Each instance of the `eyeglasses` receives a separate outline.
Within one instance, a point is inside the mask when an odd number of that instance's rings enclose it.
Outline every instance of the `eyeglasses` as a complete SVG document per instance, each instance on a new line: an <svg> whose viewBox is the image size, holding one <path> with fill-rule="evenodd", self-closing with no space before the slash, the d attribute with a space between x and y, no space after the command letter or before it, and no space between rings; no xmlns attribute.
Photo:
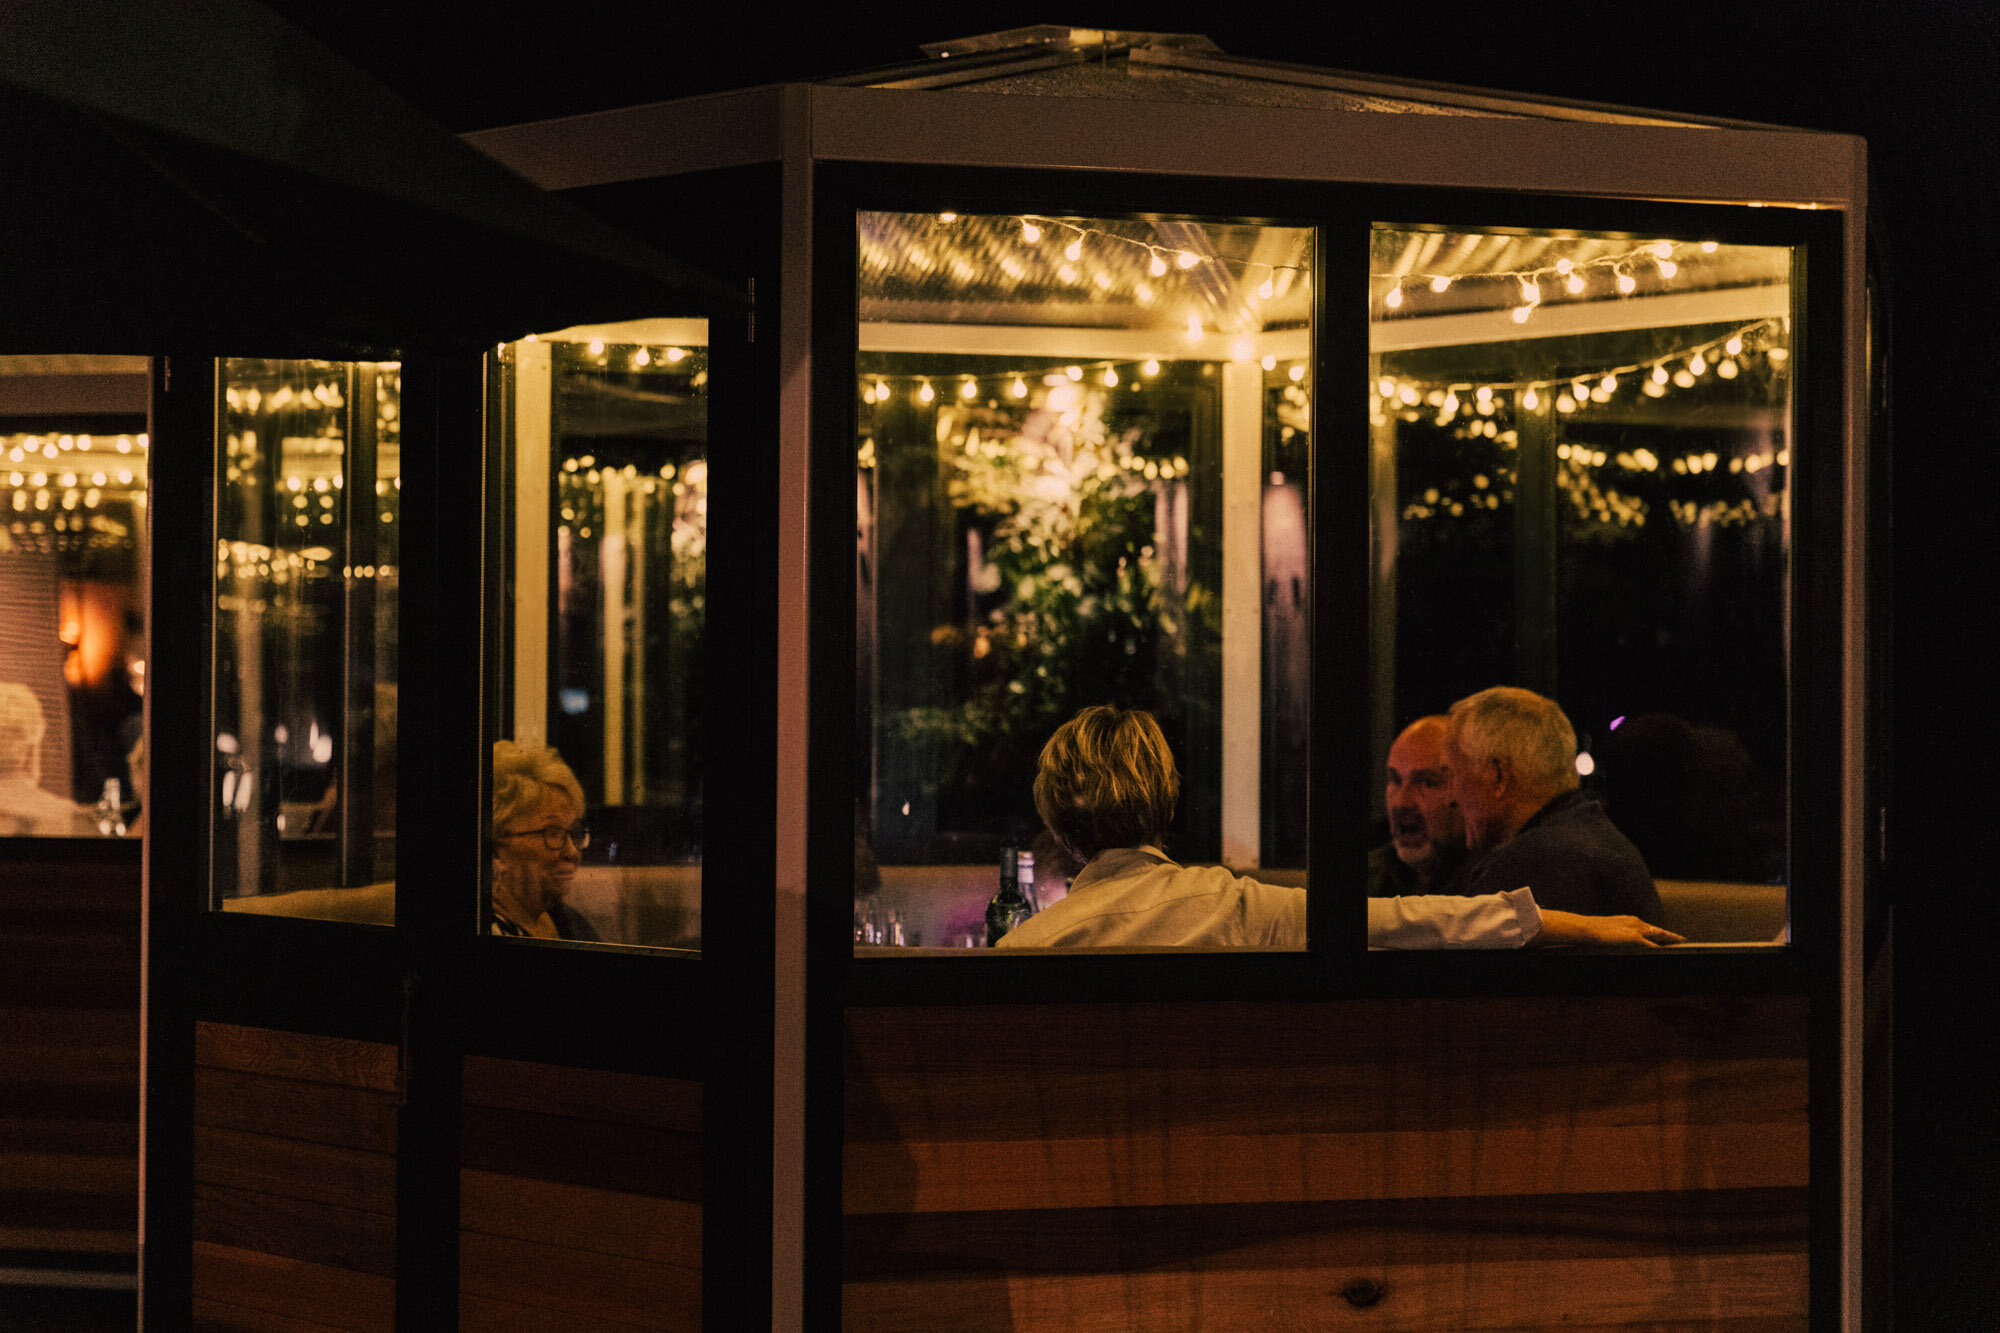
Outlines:
<svg viewBox="0 0 2000 1333"><path fill-rule="evenodd" d="M591 833L586 825L579 823L571 827L556 826L502 833L496 836L503 838L539 837L546 848L552 852L561 852L565 839L573 843L579 852L586 849L591 842Z"/></svg>

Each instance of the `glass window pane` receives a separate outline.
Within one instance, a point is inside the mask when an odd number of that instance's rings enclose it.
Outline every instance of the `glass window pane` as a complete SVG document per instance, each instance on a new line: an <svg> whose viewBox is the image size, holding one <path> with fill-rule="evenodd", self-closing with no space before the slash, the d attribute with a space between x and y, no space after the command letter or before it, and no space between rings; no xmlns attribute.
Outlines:
<svg viewBox="0 0 2000 1333"><path fill-rule="evenodd" d="M143 564L146 547L147 361L132 356L0 356L0 836L138 836L142 821L141 709L146 655Z"/></svg>
<svg viewBox="0 0 2000 1333"><path fill-rule="evenodd" d="M391 925L394 908L400 456L400 364L228 358L218 364L212 881L222 909Z"/></svg>
<svg viewBox="0 0 2000 1333"><path fill-rule="evenodd" d="M1169 220L864 212L858 216L860 369L857 454L858 754L856 948L982 948L1012 930L1012 947L1303 947L1308 573L1305 515L1313 290L1309 228ZM1044 768L1063 809L1120 780L1151 793L1088 831L1064 815L1046 827L1034 794ZM1122 738L1111 755L1063 766L1068 740L1102 724ZM1032 886L1000 901L1005 864ZM1058 732L1094 705L1122 711ZM1177 800L1162 794L1169 768L1178 780Z"/></svg>
<svg viewBox="0 0 2000 1333"><path fill-rule="evenodd" d="M705 320L655 319L565 330L501 346L491 364L490 426L503 506L494 559L503 590L492 655L497 697L488 925L494 935L699 949L705 734L701 723L706 581L708 342Z"/></svg>
<svg viewBox="0 0 2000 1333"><path fill-rule="evenodd" d="M1785 932L1793 258L1790 248L1642 238L1377 226L1373 240L1371 461L1375 546L1373 739L1390 821L1371 867L1376 892L1469 891L1529 884L1543 906L1584 913L1634 912L1703 942L1774 942ZM1449 727L1418 723L1496 685L1533 692L1466 703ZM1451 769L1447 801L1429 777L1439 764Z"/></svg>

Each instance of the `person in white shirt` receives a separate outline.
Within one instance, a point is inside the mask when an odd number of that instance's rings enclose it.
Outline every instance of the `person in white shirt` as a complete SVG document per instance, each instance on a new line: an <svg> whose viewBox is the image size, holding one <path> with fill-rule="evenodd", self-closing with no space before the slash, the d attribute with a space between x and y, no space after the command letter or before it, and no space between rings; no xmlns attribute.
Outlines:
<svg viewBox="0 0 2000 1333"><path fill-rule="evenodd" d="M1166 740L1149 712L1098 705L1085 709L1057 730L1042 751L1033 791L1037 811L1055 838L1084 866L1066 898L1025 921L996 943L1001 948L1115 946L1304 948L1306 937L1305 889L1266 884L1217 866L1181 867L1159 850L1179 796L1179 776ZM1369 946L1391 949L1499 948L1580 943L1672 944L1682 937L1631 916L1593 917L1539 909L1527 887L1479 896L1409 896L1368 900Z"/></svg>
<svg viewBox="0 0 2000 1333"><path fill-rule="evenodd" d="M41 746L47 728L41 703L31 689L16 682L0 682L0 835L95 836L100 831L81 807L41 787Z"/></svg>

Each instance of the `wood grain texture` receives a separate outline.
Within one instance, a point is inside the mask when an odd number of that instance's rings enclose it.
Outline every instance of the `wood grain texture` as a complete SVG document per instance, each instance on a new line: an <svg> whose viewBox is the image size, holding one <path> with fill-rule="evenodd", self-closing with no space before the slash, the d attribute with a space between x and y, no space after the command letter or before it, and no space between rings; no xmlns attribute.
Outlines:
<svg viewBox="0 0 2000 1333"><path fill-rule="evenodd" d="M545 1310L548 1327L561 1327L572 1316L656 1329L698 1327L701 1313L700 1271L597 1253L564 1245L546 1244L468 1232L461 1239L461 1287L464 1292Z"/></svg>
<svg viewBox="0 0 2000 1333"><path fill-rule="evenodd" d="M194 1100L196 1122L217 1129L232 1129L304 1139L374 1152L396 1151L396 1100L393 1094L369 1088L342 1087L328 1083L303 1083L295 1079L223 1069L195 1069Z"/></svg>
<svg viewBox="0 0 2000 1333"><path fill-rule="evenodd" d="M196 1241L194 1257L195 1300L301 1323L362 1333L388 1332L394 1325L394 1283L390 1278L210 1242ZM284 1325L262 1323L238 1326L267 1328Z"/></svg>
<svg viewBox="0 0 2000 1333"><path fill-rule="evenodd" d="M390 1277L394 1276L395 1226L392 1215L200 1183L195 1186L195 1236L197 1240Z"/></svg>
<svg viewBox="0 0 2000 1333"><path fill-rule="evenodd" d="M1795 999L1628 998L1021 1006L849 1010L843 1170L847 1325L863 1329L1667 1328L1802 1328L1806 1306L1808 1143L1804 1003ZM1357 1310L1338 1293L1357 1276L1387 1287L1379 1304Z"/></svg>
<svg viewBox="0 0 2000 1333"><path fill-rule="evenodd" d="M461 1226L467 1231L558 1245L699 1271L701 1260L701 1211L699 1203L644 1196L469 1169L461 1174Z"/></svg>
<svg viewBox="0 0 2000 1333"><path fill-rule="evenodd" d="M391 1045L349 1039L207 1022L197 1023L196 1062L198 1067L254 1073L302 1081L371 1089L392 1094L396 1089L397 1052Z"/></svg>
<svg viewBox="0 0 2000 1333"><path fill-rule="evenodd" d="M702 1128L702 1086L695 1081L473 1056L464 1060L462 1099L466 1105L544 1113L576 1119L654 1128L698 1135Z"/></svg>
<svg viewBox="0 0 2000 1333"><path fill-rule="evenodd" d="M557 1326L567 1333L626 1333L651 1326L584 1316L569 1310L562 1311L559 1322L553 1322L551 1312L547 1307L526 1305L468 1293L461 1293L459 1328L462 1333L546 1333ZM698 1328L698 1322L673 1327Z"/></svg>
<svg viewBox="0 0 2000 1333"><path fill-rule="evenodd" d="M387 1215L395 1213L395 1157L288 1137L220 1129L196 1123L194 1138L196 1184L207 1184Z"/></svg>

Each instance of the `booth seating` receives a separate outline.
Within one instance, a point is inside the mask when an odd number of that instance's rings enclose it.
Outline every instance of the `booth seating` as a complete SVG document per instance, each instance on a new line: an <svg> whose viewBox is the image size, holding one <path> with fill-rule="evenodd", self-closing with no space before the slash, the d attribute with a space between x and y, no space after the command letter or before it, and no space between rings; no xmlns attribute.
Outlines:
<svg viewBox="0 0 2000 1333"><path fill-rule="evenodd" d="M973 931L984 931L984 907L998 889L998 866L980 865L882 866L877 911L895 913L903 925L906 944L926 946L951 945ZM1787 891L1785 885L1656 879L1666 918L1658 923L1685 936L1692 943L1782 943L1787 926ZM1267 883L1304 886L1304 870L1268 868L1249 872ZM1045 884L1038 893L1044 906L1053 900Z"/></svg>
<svg viewBox="0 0 2000 1333"><path fill-rule="evenodd" d="M568 904L585 917L605 942L696 949L701 942L700 865L630 866L585 866L578 870ZM391 881L352 888L309 889L226 900L225 911L380 925L395 924L395 883Z"/></svg>

